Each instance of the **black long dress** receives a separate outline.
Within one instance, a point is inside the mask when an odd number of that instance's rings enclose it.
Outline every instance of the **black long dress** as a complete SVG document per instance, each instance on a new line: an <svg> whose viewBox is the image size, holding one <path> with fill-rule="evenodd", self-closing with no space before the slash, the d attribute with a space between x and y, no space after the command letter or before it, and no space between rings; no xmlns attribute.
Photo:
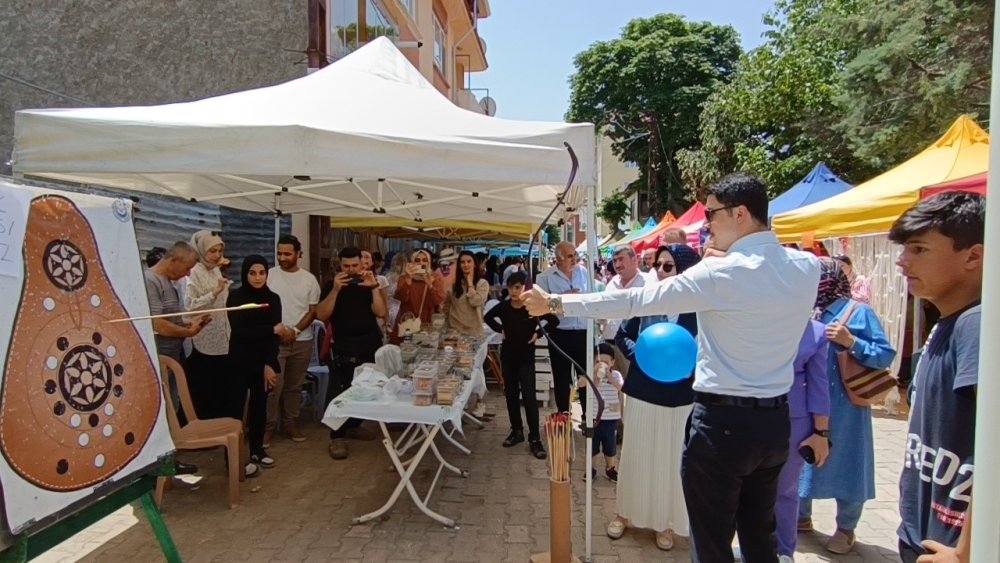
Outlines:
<svg viewBox="0 0 1000 563"><path fill-rule="evenodd" d="M248 392L250 399L248 411L248 442L251 455L264 455L263 440L266 422L266 406L268 391L265 387L264 368L269 365L276 373L281 373L278 358L279 338L274 332L274 326L281 322L281 298L265 285L259 289L253 288L248 282L248 272L253 265L260 264L269 269L267 260L258 255L251 255L244 260L241 277L242 287L230 292L227 302L227 308L250 304L267 304L268 308L258 308L232 311L228 312L231 331L229 355L233 373L243 375L233 379L237 382L226 400L226 415L242 420Z"/></svg>

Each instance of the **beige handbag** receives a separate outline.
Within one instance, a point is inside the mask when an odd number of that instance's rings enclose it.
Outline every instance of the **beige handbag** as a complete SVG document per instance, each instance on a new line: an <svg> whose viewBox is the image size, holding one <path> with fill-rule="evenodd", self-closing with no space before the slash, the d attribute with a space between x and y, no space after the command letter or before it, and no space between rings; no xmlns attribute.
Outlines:
<svg viewBox="0 0 1000 563"><path fill-rule="evenodd" d="M867 367L859 362L846 350L837 350L837 359L842 381L844 385L849 401L855 406L866 407L881 403L889 392L899 384L888 369L876 369ZM846 325L858 303L853 300L847 310L841 318L840 323Z"/></svg>
<svg viewBox="0 0 1000 563"><path fill-rule="evenodd" d="M408 311L402 315L398 324L398 328L397 333L400 338L420 332L421 328L421 321L420 317L427 294L429 282L425 282L425 285L420 304L416 314L412 312Z"/></svg>

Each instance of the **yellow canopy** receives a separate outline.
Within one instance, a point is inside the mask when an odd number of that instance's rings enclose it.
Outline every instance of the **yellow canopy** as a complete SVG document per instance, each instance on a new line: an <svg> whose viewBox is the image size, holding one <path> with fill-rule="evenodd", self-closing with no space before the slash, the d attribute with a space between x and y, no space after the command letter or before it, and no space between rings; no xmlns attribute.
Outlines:
<svg viewBox="0 0 1000 563"><path fill-rule="evenodd" d="M346 228L361 232L367 232L388 238L401 238L447 240L477 240L526 241L531 237L537 227L527 223L486 222L463 220L431 220L421 221L389 216L374 218L330 217L331 228Z"/></svg>
<svg viewBox="0 0 1000 563"><path fill-rule="evenodd" d="M896 167L845 192L817 203L775 216L772 221L772 228L781 242L794 243L803 240L888 232L893 222L907 209L919 200L922 187L953 179L961 178L984 172L988 170L989 135L970 118L963 115L957 119L947 132L933 144L915 156Z"/></svg>

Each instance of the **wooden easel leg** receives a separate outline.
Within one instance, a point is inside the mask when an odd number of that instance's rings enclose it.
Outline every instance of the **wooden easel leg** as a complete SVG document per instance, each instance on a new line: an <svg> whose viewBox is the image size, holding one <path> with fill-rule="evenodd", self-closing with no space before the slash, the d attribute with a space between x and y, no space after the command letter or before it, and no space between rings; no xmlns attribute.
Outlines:
<svg viewBox="0 0 1000 563"><path fill-rule="evenodd" d="M141 503L148 520L164 555L165 560L169 563L181 563L182 561L178 551L157 507L151 492L147 492L141 496Z"/></svg>

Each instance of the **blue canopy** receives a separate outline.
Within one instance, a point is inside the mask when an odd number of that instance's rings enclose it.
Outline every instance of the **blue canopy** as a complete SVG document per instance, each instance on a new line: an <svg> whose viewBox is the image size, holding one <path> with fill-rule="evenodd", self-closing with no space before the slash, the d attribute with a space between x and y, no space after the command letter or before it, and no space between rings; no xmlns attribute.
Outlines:
<svg viewBox="0 0 1000 563"><path fill-rule="evenodd" d="M814 168L803 180L769 202L768 219L776 215L824 200L841 193L854 187L839 178L826 166L824 162L820 162Z"/></svg>

